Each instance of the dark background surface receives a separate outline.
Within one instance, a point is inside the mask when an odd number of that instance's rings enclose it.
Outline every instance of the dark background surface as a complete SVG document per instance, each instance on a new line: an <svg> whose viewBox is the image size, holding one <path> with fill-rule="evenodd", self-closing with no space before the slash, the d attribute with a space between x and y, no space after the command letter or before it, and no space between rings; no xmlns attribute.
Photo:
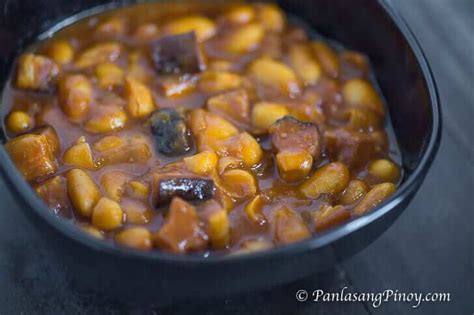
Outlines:
<svg viewBox="0 0 474 315"><path fill-rule="evenodd" d="M0 314L72 314L76 313L191 314L368 314L376 313L397 314L474 314L474 208L472 204L474 184L474 147L471 138L474 134L474 0L392 0L393 5L398 9L416 35L430 62L440 91L444 120L443 137L438 155L422 187L407 210L387 232L366 249L350 260L325 273L288 285L228 299L184 302L164 308L130 307L103 297L76 291L71 287L67 274L67 266L51 259L44 238L39 237L8 194L4 182L0 181ZM295 300L295 292L300 289L312 290L321 289L327 292L339 292L345 286L349 292L382 292L387 289L408 293L450 293L450 302L438 303L422 303L416 310L410 306L414 303L388 302L375 309L370 302L317 303L309 301L300 303Z"/></svg>

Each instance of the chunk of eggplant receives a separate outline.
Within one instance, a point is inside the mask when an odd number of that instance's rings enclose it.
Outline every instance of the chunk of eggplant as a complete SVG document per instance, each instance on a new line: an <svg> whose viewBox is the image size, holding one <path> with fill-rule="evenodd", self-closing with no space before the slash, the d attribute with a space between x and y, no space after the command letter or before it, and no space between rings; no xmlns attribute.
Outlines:
<svg viewBox="0 0 474 315"><path fill-rule="evenodd" d="M197 73L205 69L205 65L204 58L194 32L189 32L182 34L165 36L155 41L151 45L151 54L156 71L161 74L172 74Z"/></svg>
<svg viewBox="0 0 474 315"><path fill-rule="evenodd" d="M157 205L163 205L169 203L173 197L179 197L188 201L202 201L207 200L213 197L215 189L214 183L211 179L186 177L187 178L175 178L161 179L159 182L159 186L157 200Z"/></svg>
<svg viewBox="0 0 474 315"><path fill-rule="evenodd" d="M182 155L190 150L192 145L191 133L186 124L185 119L177 110L169 108L163 108L153 113L150 119L151 125L151 131L154 136L157 149L157 151L165 155L170 156Z"/></svg>

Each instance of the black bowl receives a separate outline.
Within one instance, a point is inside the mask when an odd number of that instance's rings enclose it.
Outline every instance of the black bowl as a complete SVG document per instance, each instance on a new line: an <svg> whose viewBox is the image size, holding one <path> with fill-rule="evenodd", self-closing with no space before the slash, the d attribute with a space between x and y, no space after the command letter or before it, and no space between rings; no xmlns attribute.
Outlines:
<svg viewBox="0 0 474 315"><path fill-rule="evenodd" d="M344 0L283 0L279 3L286 11L300 18L320 32L342 43L347 47L364 52L369 56L374 67L376 78L386 98L397 140L401 151L405 177L396 193L374 211L312 239L258 253L236 256L197 257L172 255L164 252L137 252L117 247L111 244L95 240L73 227L73 223L59 219L50 212L18 172L2 146L0 146L0 167L3 175L16 199L47 240L56 248L56 252L69 268L77 284L113 296L132 301L144 300L169 301L176 298L226 295L288 282L322 271L351 256L367 246L392 224L407 206L424 179L438 148L441 131L441 116L438 97L432 74L420 47L404 22L387 3L371 0L348 1ZM35 40L37 36L58 22L76 13L107 2L102 0L43 0L5 1L0 12L0 52L1 56L0 83L5 84L16 56Z"/></svg>

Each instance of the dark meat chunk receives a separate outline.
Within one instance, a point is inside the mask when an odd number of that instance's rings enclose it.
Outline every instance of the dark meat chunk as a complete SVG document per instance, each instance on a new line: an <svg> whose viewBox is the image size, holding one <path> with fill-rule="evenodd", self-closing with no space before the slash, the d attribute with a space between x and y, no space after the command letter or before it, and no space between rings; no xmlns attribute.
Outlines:
<svg viewBox="0 0 474 315"><path fill-rule="evenodd" d="M302 122L290 116L285 116L274 123L269 129L274 147L280 152L285 151L290 151L294 152L301 151L306 151L317 160L321 153L321 142L319 129L316 124L306 122Z"/></svg>
<svg viewBox="0 0 474 315"><path fill-rule="evenodd" d="M151 131L154 136L155 141L158 152L168 156L172 156L181 155L187 152L191 149L192 142L190 130L186 126L185 118L179 112L174 109L169 108L165 108L154 112L150 118L151 124Z"/></svg>
<svg viewBox="0 0 474 315"><path fill-rule="evenodd" d="M174 74L197 73L205 69L204 58L196 38L194 32L187 33L175 35L165 36L155 41L151 45L151 53L156 71L161 74Z"/></svg>
<svg viewBox="0 0 474 315"><path fill-rule="evenodd" d="M200 201L207 200L213 197L215 189L213 180L208 179L187 177L189 178L171 178L159 180L159 184L157 200L158 205L168 204L173 197L179 197L189 201Z"/></svg>
<svg viewBox="0 0 474 315"><path fill-rule="evenodd" d="M350 168L357 168L362 167L369 162L369 161L382 156L386 152L388 145L388 140L385 132L381 131L366 133L344 130L346 129L338 129L334 130L328 131L325 134L326 143L329 159L336 159L343 162Z"/></svg>
<svg viewBox="0 0 474 315"><path fill-rule="evenodd" d="M196 210L192 205L179 198L174 198L171 203L168 215L167 214L166 220L160 230L153 235L153 242L157 247L177 253L184 253L193 250L200 250L206 247L208 238L201 226Z"/></svg>

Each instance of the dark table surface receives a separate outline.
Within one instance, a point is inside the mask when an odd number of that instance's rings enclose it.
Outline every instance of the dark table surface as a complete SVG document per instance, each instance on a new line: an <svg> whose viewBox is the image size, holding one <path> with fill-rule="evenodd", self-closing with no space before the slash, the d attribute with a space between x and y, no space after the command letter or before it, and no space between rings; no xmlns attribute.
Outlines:
<svg viewBox="0 0 474 315"><path fill-rule="evenodd" d="M424 314L474 314L474 208L472 204L474 184L474 147L471 138L474 134L474 0L391 0L406 20L419 40L431 64L439 87L444 117L444 131L439 153L421 189L408 208L392 227L366 249L348 261L323 274L308 278L293 284L222 300L193 301L156 309L147 307L131 308L104 297L75 292L66 276L68 268L59 261L51 261L44 239L38 237L7 191L4 182L0 181L0 314L73 314L77 313L190 314L368 314L376 313L405 314L414 312ZM295 292L300 289L312 290L321 289L327 292L340 292L345 286L349 292L377 293L389 289L405 293L450 293L450 302L436 303L423 303L417 308L412 308L413 303L387 302L376 308L369 302L296 302Z"/></svg>

